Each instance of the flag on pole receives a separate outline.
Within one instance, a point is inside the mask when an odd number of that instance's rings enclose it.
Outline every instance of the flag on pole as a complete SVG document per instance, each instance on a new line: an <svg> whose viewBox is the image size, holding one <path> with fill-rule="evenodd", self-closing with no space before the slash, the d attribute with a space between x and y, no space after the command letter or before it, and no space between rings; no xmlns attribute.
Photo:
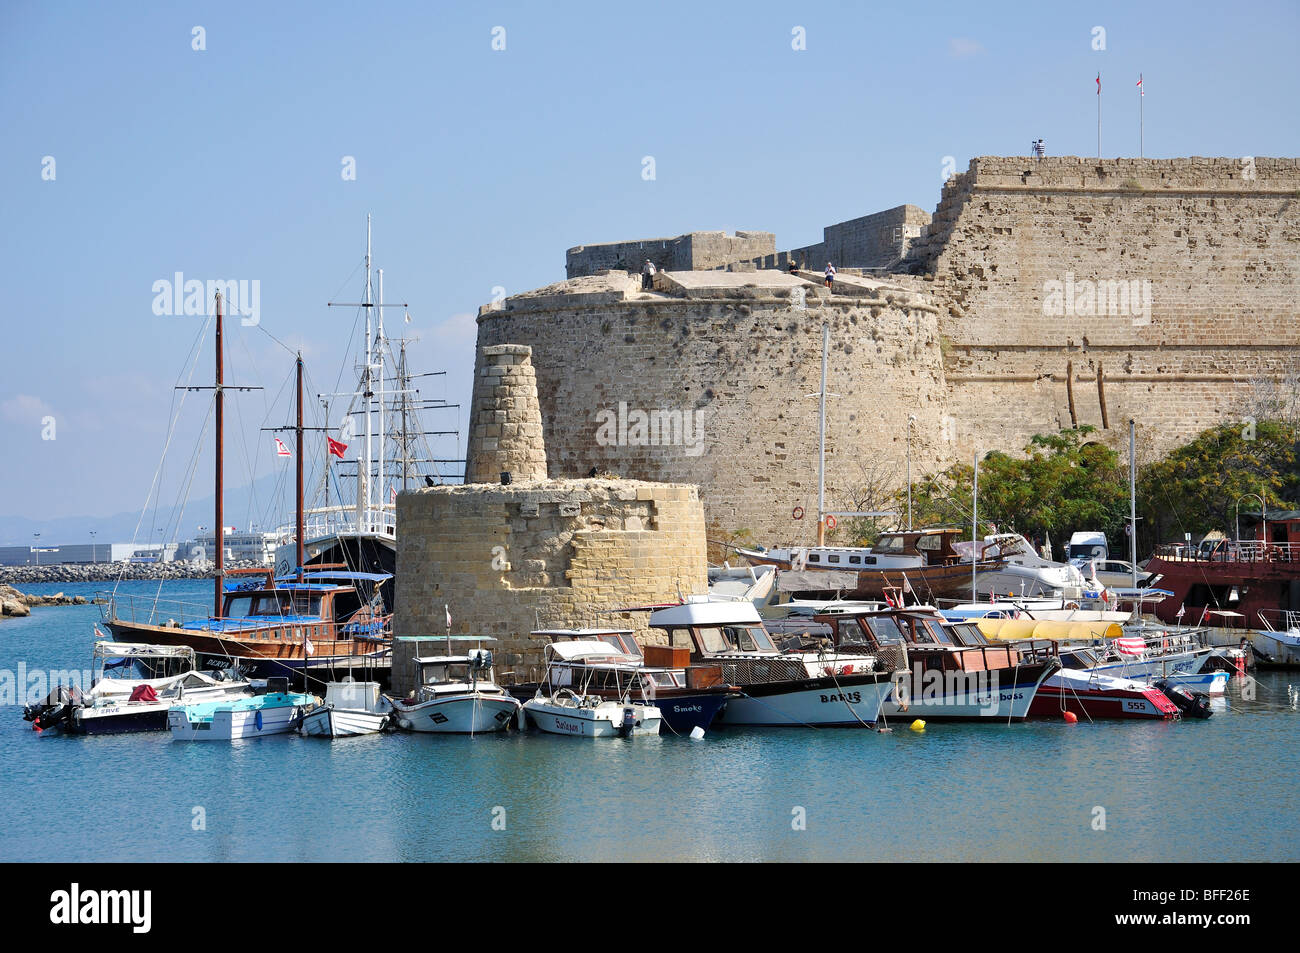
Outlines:
<svg viewBox="0 0 1300 953"><path fill-rule="evenodd" d="M314 646L309 636L304 636L304 650L306 655L309 656L314 655Z"/></svg>
<svg viewBox="0 0 1300 953"><path fill-rule="evenodd" d="M280 457L290 457L292 453L279 437L274 438L276 455Z"/></svg>
<svg viewBox="0 0 1300 953"><path fill-rule="evenodd" d="M1141 73L1139 79L1136 85L1139 87L1140 96L1144 96L1144 91L1143 84L1142 75Z"/></svg>
<svg viewBox="0 0 1300 953"><path fill-rule="evenodd" d="M1115 640L1115 647L1120 654L1131 656L1141 656L1145 646L1142 638L1135 636L1126 636Z"/></svg>
<svg viewBox="0 0 1300 953"><path fill-rule="evenodd" d="M1100 73L1098 73L1096 78L1097 92L1098 97L1101 91Z"/></svg>
<svg viewBox="0 0 1300 953"><path fill-rule="evenodd" d="M396 503L398 494L395 486L390 486L390 498L391 502Z"/></svg>
<svg viewBox="0 0 1300 953"><path fill-rule="evenodd" d="M337 441L332 438L327 436L328 452L343 460L347 448L347 444Z"/></svg>
<svg viewBox="0 0 1300 953"><path fill-rule="evenodd" d="M446 619L446 626L448 631L451 629L452 622L449 605L445 605Z"/></svg>

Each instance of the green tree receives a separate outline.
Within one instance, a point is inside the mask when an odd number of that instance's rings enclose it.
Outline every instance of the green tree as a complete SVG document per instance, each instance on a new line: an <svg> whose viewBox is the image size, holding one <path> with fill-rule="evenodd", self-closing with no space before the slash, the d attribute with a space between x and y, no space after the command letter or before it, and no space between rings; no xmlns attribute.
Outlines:
<svg viewBox="0 0 1300 953"><path fill-rule="evenodd" d="M1024 449L1025 457L1015 457L999 452L990 453L979 464L979 514L982 534L994 523L1002 531L1016 531L1030 537L1050 534L1059 540L1078 529L1098 529L1112 536L1122 536L1128 498L1126 472L1115 451L1090 439L1096 428L1086 426L1053 434L1036 434ZM915 525L969 525L971 520L973 464L956 464L938 474L926 476L914 488Z"/></svg>
<svg viewBox="0 0 1300 953"><path fill-rule="evenodd" d="M1233 534L1238 502L1242 512L1259 512L1259 501L1249 494L1265 496L1271 509L1300 502L1300 470L1297 466L1300 433L1295 426L1278 420L1260 420L1246 424L1226 424L1203 431L1196 438L1140 472L1138 491L1139 509L1145 520L1141 523L1140 541L1146 549L1157 543L1181 540L1186 532L1196 537L1214 529Z"/></svg>

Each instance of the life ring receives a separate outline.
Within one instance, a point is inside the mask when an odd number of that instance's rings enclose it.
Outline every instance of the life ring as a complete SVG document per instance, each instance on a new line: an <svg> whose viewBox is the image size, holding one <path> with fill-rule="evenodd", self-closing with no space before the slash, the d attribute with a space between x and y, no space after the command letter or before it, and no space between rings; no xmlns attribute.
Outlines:
<svg viewBox="0 0 1300 953"><path fill-rule="evenodd" d="M800 506L795 506L792 513L793 519L797 521L802 519L804 515L804 508Z"/></svg>
<svg viewBox="0 0 1300 953"><path fill-rule="evenodd" d="M1067 603L1065 607L1067 609L1072 609L1076 610L1080 608L1079 603L1072 601Z"/></svg>
<svg viewBox="0 0 1300 953"><path fill-rule="evenodd" d="M838 524L836 517L828 514L825 518L825 525L828 530L832 530L836 528Z"/></svg>

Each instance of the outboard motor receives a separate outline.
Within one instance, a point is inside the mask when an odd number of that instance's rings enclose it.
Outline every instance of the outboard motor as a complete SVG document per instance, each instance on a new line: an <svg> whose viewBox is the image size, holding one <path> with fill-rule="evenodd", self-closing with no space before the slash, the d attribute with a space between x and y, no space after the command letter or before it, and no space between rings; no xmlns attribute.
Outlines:
<svg viewBox="0 0 1300 953"><path fill-rule="evenodd" d="M1153 687L1159 689L1178 708L1181 715L1185 717L1204 719L1211 717L1212 712L1208 695L1190 690L1167 679L1163 679L1153 683Z"/></svg>
<svg viewBox="0 0 1300 953"><path fill-rule="evenodd" d="M622 722L618 733L620 737L627 737L631 735L635 727L636 720L635 715L635 710L629 706L623 708L623 715Z"/></svg>
<svg viewBox="0 0 1300 953"><path fill-rule="evenodd" d="M33 730L38 732L71 724L71 718L74 707L82 702L81 692L73 687L58 685L42 701L25 706L23 714L24 720L32 723Z"/></svg>

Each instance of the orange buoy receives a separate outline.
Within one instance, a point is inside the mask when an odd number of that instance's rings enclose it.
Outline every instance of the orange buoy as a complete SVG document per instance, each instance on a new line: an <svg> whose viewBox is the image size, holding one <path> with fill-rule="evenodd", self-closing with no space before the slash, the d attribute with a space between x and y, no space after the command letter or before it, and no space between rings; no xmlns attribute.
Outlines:
<svg viewBox="0 0 1300 953"><path fill-rule="evenodd" d="M1078 722L1077 716L1072 711L1065 711L1063 715L1064 721L1068 724L1074 724Z"/></svg>

